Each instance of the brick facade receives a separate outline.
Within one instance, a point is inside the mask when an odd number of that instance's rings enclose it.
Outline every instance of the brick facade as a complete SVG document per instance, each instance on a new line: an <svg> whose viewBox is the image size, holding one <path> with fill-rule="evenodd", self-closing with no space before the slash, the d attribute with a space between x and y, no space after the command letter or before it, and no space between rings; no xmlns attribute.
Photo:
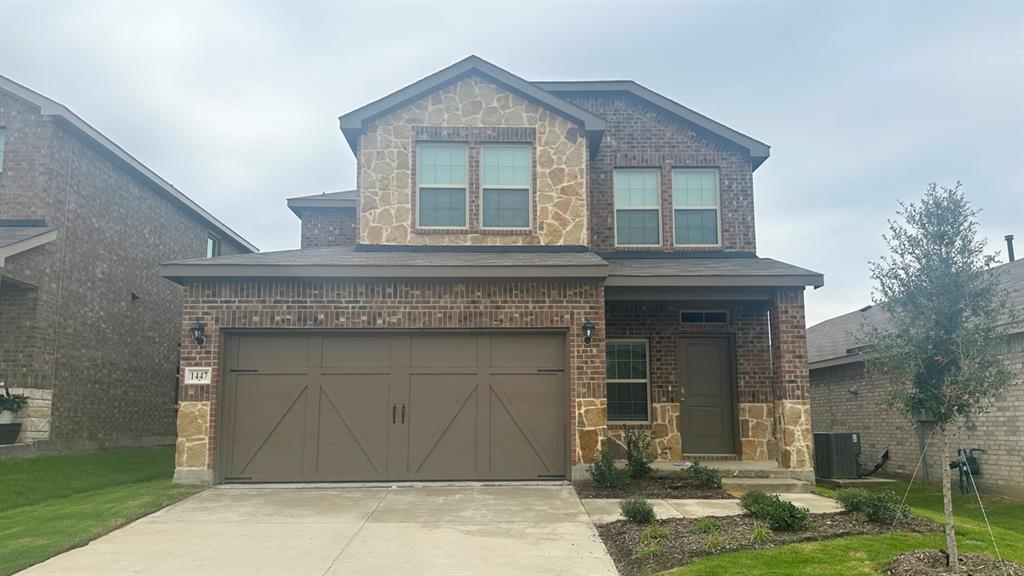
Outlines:
<svg viewBox="0 0 1024 576"><path fill-rule="evenodd" d="M613 169L618 168L658 168L661 174L662 246L647 250L735 250L756 251L755 239L752 167L748 156L736 146L700 133L691 125L658 110L634 97L624 94L564 94L564 99L605 119L607 123L607 130L597 155L590 163L589 173L590 199L590 247L596 251L614 250ZM672 189L671 173L672 168L717 168L719 172L722 247L709 248L674 248L673 240Z"/></svg>
<svg viewBox="0 0 1024 576"><path fill-rule="evenodd" d="M303 208L299 210L301 222L301 248L312 248L332 246L351 246L356 244L358 233L358 228L356 212L355 208Z"/></svg>
<svg viewBox="0 0 1024 576"><path fill-rule="evenodd" d="M225 330L267 328L290 329L507 329L512 328L565 329L569 353L568 380L571 405L569 447L572 464L588 461L604 434L601 426L590 427L584 435L577 437L577 404L604 398L604 289L599 281L392 281L297 280L291 281L250 281L197 282L186 285L184 313L181 323L181 366L211 366L213 385L183 385L180 395L184 407L179 420L178 477L200 474L210 481L215 462L217 399L222 370L220 363ZM206 324L206 343L197 347L189 328L197 318ZM593 343L585 344L579 328L586 318L598 325ZM206 436L191 432L206 431Z"/></svg>
<svg viewBox="0 0 1024 576"><path fill-rule="evenodd" d="M910 477L917 467L923 442L916 427L896 410L888 407L886 399L890 389L889 383L873 374L866 373L863 363L855 362L836 366L811 370L811 398L815 432L858 432L863 446L861 458L863 466L873 465L886 447L890 450L891 459L884 469L885 472ZM990 410L959 426L955 447L980 448L986 452L977 454L982 472L976 479L980 488L1020 497L1024 495L1024 342L1024 333L1016 333L1007 338L1005 361L1018 377L1017 382L996 401ZM955 454L944 455L941 438L937 435L928 444L927 459L927 480L938 484L943 463L954 458ZM926 473L922 466L916 481L924 481Z"/></svg>
<svg viewBox="0 0 1024 576"><path fill-rule="evenodd" d="M155 273L159 262L205 256L208 225L158 194L149 184L100 152L94 142L82 139L54 117L42 115L37 107L0 91L0 126L5 129L4 169L0 179L0 219L43 219L60 230L57 240L7 258L0 286L0 378L12 387L52 392L51 442L143 438L166 440L174 435L178 326L182 302L179 288ZM221 246L225 254L238 253L239 247L224 239Z"/></svg>

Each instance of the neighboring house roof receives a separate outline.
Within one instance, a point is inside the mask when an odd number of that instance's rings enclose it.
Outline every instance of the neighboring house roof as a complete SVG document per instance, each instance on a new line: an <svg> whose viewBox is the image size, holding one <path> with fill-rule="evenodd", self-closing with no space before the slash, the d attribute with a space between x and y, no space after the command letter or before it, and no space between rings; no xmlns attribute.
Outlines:
<svg viewBox="0 0 1024 576"><path fill-rule="evenodd" d="M0 269L5 265L5 259L16 254L47 243L57 238L57 227L47 226L43 223L28 223L12 221L0 221Z"/></svg>
<svg viewBox="0 0 1024 576"><path fill-rule="evenodd" d="M357 206L358 190L342 190L344 191L328 192L306 196L296 197L287 199L287 205L297 216L301 216L299 210L305 208L354 208Z"/></svg>
<svg viewBox="0 0 1024 576"><path fill-rule="evenodd" d="M353 246L335 246L171 262L161 266L161 275L173 279L216 277L271 277L424 278L478 278L575 277L604 278L607 273L607 263L594 253L581 251L494 251L481 247L480 251L451 250L447 251L405 250L397 248L390 250L360 250Z"/></svg>
<svg viewBox="0 0 1024 576"><path fill-rule="evenodd" d="M118 164L137 175L152 187L206 223L223 237L231 240L246 250L256 252L257 248L209 213L173 186L129 154L63 105L42 95L3 76L0 76L0 89L39 108L42 115L55 117L63 121L65 125L85 138L87 142L95 144L102 153Z"/></svg>
<svg viewBox="0 0 1024 576"><path fill-rule="evenodd" d="M464 59L378 100L343 115L339 119L341 129L353 151L357 151L359 136L370 122L395 110L418 100L460 79L475 74L489 78L530 100L579 124L593 144L598 144L607 125L603 119L546 91L527 81L474 55Z"/></svg>
<svg viewBox="0 0 1024 576"><path fill-rule="evenodd" d="M606 255L610 265L606 286L733 286L737 287L772 286L806 286L821 287L824 283L823 274L768 258L759 258L752 255L740 257L726 255L711 257L639 257L615 258L611 255Z"/></svg>
<svg viewBox="0 0 1024 576"><path fill-rule="evenodd" d="M880 305L872 305L819 323L807 329L808 356L810 368L821 368L863 361L863 351L858 344L858 337L866 326L885 330L889 325L889 318ZM998 274L1000 286L1007 292L1012 308L1024 311L1024 259L994 267L987 273ZM1011 331L1020 331L1020 327L1015 327Z"/></svg>
<svg viewBox="0 0 1024 576"><path fill-rule="evenodd" d="M611 92L628 93L671 114L689 122L717 136L744 148L749 152L755 171L770 155L770 146L724 125L635 82L627 80L620 81L551 81L533 82L534 85L554 94L571 93L592 93Z"/></svg>

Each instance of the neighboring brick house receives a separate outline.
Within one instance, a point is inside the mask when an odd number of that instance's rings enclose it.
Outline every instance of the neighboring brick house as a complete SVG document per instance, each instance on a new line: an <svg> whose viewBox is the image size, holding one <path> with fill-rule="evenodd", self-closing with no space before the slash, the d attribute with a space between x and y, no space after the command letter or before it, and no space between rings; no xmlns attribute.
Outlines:
<svg viewBox="0 0 1024 576"><path fill-rule="evenodd" d="M179 288L157 274L160 262L216 254L252 253L255 248L59 103L0 76L0 381L31 398L29 405L18 414L22 423L20 441L34 446L6 447L0 455L172 442L175 434L178 354L178 326L183 300Z"/></svg>
<svg viewBox="0 0 1024 576"><path fill-rule="evenodd" d="M186 302L182 326L182 385L176 479L197 482L578 478L603 444L620 445L623 431L631 426L653 430L662 459L739 459L775 463L793 477L813 478L803 296L804 286L822 286L821 274L755 255L752 172L769 156L769 147L631 82L528 82L472 56L340 118L340 128L357 158L357 190L293 198L287 204L303 220L301 250L169 263L162 272L184 287Z"/></svg>
<svg viewBox="0 0 1024 576"><path fill-rule="evenodd" d="M865 465L873 464L887 447L892 458L884 469L887 473L910 476L923 459L918 476L922 481L939 482L942 466L956 455L944 456L942 443L934 440L929 443L925 459L921 458L922 447L929 441L924 427L917 427L885 402L891 383L865 370L863 351L858 345L857 336L866 324L884 329L888 324L886 315L879 306L870 306L817 324L807 330L811 377L811 396L815 432L858 432L862 440L862 460ZM977 448L985 450L976 454L982 471L976 480L980 487L1019 496L1024 495L1024 350L1024 323L1008 325L1004 361L1017 376L1017 381L995 401L990 410L963 423L957 429L957 446L968 449ZM995 267L989 273L997 275L1015 310L1024 310L1024 261L1019 260Z"/></svg>

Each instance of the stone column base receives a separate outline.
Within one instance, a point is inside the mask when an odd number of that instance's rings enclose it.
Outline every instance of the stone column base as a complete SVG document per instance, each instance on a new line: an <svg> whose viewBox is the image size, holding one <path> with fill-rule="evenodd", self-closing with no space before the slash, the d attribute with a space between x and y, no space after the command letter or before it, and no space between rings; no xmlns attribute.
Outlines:
<svg viewBox="0 0 1024 576"><path fill-rule="evenodd" d="M778 454L778 443L775 437L774 428L774 406L769 403L739 403L738 407L739 417L740 456L742 460L759 461L766 461L777 460Z"/></svg>
<svg viewBox="0 0 1024 576"><path fill-rule="evenodd" d="M575 412L576 416L576 453L573 462L577 464L585 464L594 460L601 447L607 432L607 399L582 398L576 400Z"/></svg>
<svg viewBox="0 0 1024 576"><path fill-rule="evenodd" d="M209 477L208 483L212 483L212 470L208 470L209 466L209 426L210 402L180 402L177 419L176 463L175 482L180 472L187 477L192 477L198 472L208 473Z"/></svg>
<svg viewBox="0 0 1024 576"><path fill-rule="evenodd" d="M175 470L173 477L173 482L178 484L201 485L212 485L214 482L213 471L208 469L194 469L180 468Z"/></svg>
<svg viewBox="0 0 1024 576"><path fill-rule="evenodd" d="M803 470L813 470L813 435L811 421L811 406L809 401L799 400L783 400L775 402L775 409L780 424L779 437L780 452L779 463L783 468Z"/></svg>
<svg viewBox="0 0 1024 576"><path fill-rule="evenodd" d="M49 440L50 436L52 404L52 390L46 389L11 387L11 394L18 394L27 396L28 400L26 404L15 416L15 421L22 424L20 433L17 442L30 444L39 441Z"/></svg>

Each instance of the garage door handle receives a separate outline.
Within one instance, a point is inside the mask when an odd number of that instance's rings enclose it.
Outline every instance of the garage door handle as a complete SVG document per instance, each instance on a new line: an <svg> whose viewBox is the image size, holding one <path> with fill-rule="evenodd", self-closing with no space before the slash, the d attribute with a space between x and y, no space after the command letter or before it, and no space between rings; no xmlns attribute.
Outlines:
<svg viewBox="0 0 1024 576"><path fill-rule="evenodd" d="M392 409L392 422L393 424L396 423L396 406L397 405L393 404Z"/></svg>
<svg viewBox="0 0 1024 576"><path fill-rule="evenodd" d="M401 412L401 423L404 424L406 419L406 406L403 404Z"/></svg>

